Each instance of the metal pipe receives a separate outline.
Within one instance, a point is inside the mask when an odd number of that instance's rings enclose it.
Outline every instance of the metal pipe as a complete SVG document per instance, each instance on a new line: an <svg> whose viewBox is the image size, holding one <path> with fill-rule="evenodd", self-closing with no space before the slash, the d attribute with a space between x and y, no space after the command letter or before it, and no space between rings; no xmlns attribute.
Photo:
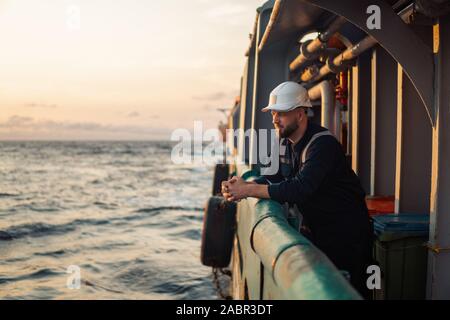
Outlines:
<svg viewBox="0 0 450 320"><path fill-rule="evenodd" d="M350 60L358 56L364 52L366 50L377 44L377 42L373 37L369 36L368 36L354 46L346 50L339 56L334 59L334 64L337 65L341 64L342 62L346 60Z"/></svg>
<svg viewBox="0 0 450 320"><path fill-rule="evenodd" d="M334 122L335 116L335 104L334 87L330 81L323 81L312 88L308 90L308 94L311 100L315 100L321 97L321 125L326 128L328 128L331 132L335 132Z"/></svg>
<svg viewBox="0 0 450 320"><path fill-rule="evenodd" d="M275 201L265 200L257 201L253 198L248 198L249 203L244 216L253 216L248 225L252 228L248 232L250 239L244 239L244 245L249 247L244 248L254 251L264 267L267 276L280 290L281 295L276 298L284 299L306 299L335 300L339 299L350 300L360 300L361 296L342 275L340 271L333 265L327 257L288 223L284 214L283 206ZM250 171L245 180L250 180L255 177L255 173ZM243 222L239 221L242 229Z"/></svg>
<svg viewBox="0 0 450 320"><path fill-rule="evenodd" d="M307 82L307 79L310 79L314 77L319 73L319 68L316 66L318 65L313 65L306 68L300 77L300 78L302 82Z"/></svg>
<svg viewBox="0 0 450 320"><path fill-rule="evenodd" d="M328 30L321 34L307 46L307 53L311 54L317 51L322 48L323 44L328 41L331 36L338 31L347 20L343 17L339 17L333 21ZM291 72L301 67L309 59L301 53L296 59L292 61L289 67ZM398 13L399 17L403 20L408 23L410 17L414 11L414 6L415 5L411 4L405 8Z"/></svg>
<svg viewBox="0 0 450 320"><path fill-rule="evenodd" d="M378 42L370 36L368 36L357 44L346 50L340 55L336 56L336 58L331 63L335 66L339 66L345 61L351 60L352 58L356 57L366 50L374 46ZM306 82L313 80L319 80L332 71L329 66L326 65L320 69L319 73L315 75L307 69L301 76L301 81ZM406 22L408 22L411 15L413 14L414 8L413 4L411 4L398 13L399 17ZM343 19L345 24L346 19L340 17L333 22L329 29L324 35L329 39L332 35L329 30L333 31L332 27L334 28L338 26L334 33L341 27L339 19ZM302 54L292 62L290 66L290 70L292 71L301 66L307 60L303 61ZM308 52L312 52L316 48L311 45L317 41L316 45L320 42L317 37L311 44L307 46ZM298 66L293 62L300 63Z"/></svg>
<svg viewBox="0 0 450 320"><path fill-rule="evenodd" d="M258 42L260 38L261 26L261 12L257 21L256 38L254 56L255 54L254 66L253 83L252 102L251 125L251 130L255 129L255 123L256 119L255 118L257 98L257 93L259 88L258 83L259 58ZM250 166L256 163L255 159L257 158L256 150L256 142L255 135L251 134L250 139L249 156L249 160Z"/></svg>
<svg viewBox="0 0 450 320"><path fill-rule="evenodd" d="M374 46L378 42L370 36L368 36L357 44L349 48L337 56L331 61L330 60L321 68L319 72L315 77L312 77L305 75L304 78L302 74L302 80L306 82L309 81L316 81L321 79L325 76L334 71L332 69L341 67L343 63L349 61L358 56L368 49Z"/></svg>
<svg viewBox="0 0 450 320"><path fill-rule="evenodd" d="M325 47L327 41L338 31L347 20L343 17L339 17L334 20L326 31L322 33L315 39L308 43L305 48L305 52L301 52L299 56L297 56L295 60L292 61L289 67L291 72L299 68L307 61L311 59L310 56L314 54Z"/></svg>
<svg viewBox="0 0 450 320"><path fill-rule="evenodd" d="M256 16L253 28L253 32L249 35L250 37L250 41L249 46L245 54L245 56L249 57L252 50L253 46L256 42L256 38L257 30L259 19L259 13L257 13Z"/></svg>
<svg viewBox="0 0 450 320"><path fill-rule="evenodd" d="M261 51L265 44L268 38L273 26L277 19L279 15L280 10L283 0L276 0L274 4L268 25L266 27L265 31L258 47L258 50Z"/></svg>

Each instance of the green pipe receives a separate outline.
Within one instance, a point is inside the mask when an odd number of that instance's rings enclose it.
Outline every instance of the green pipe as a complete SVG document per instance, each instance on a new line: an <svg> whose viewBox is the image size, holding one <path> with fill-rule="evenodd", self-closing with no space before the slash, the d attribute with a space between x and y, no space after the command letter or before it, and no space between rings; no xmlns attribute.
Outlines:
<svg viewBox="0 0 450 320"><path fill-rule="evenodd" d="M327 257L308 240L292 227L285 218L283 207L278 203L271 200L259 200L255 202L250 199L250 203L255 203L251 208L255 216L254 223L252 227L250 243L253 250L257 254L265 268L269 270L274 281L284 294L286 299L334 299L362 299L356 291ZM248 171L242 176L247 180L252 180L256 175L256 171Z"/></svg>

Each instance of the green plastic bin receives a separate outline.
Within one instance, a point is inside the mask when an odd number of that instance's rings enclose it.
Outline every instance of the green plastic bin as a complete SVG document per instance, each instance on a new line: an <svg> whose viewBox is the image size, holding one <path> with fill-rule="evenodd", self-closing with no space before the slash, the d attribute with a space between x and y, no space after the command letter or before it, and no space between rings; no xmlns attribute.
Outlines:
<svg viewBox="0 0 450 320"><path fill-rule="evenodd" d="M379 264L381 271L381 289L373 291L375 300L412 300L425 299L426 295L427 261L427 249L429 222L429 215L409 214L389 214L387 215L373 217L376 239L374 245L374 258Z"/></svg>

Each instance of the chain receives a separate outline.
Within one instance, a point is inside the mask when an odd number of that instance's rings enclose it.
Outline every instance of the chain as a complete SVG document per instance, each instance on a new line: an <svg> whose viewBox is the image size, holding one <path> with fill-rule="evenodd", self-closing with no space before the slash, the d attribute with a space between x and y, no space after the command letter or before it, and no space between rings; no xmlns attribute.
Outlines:
<svg viewBox="0 0 450 320"><path fill-rule="evenodd" d="M217 291L220 297L225 300L232 300L232 296L228 294L224 293L224 289L223 289L219 278L220 274L231 277L231 271L229 270L224 269L220 268L214 268L212 269L213 277L213 282L215 285L217 289Z"/></svg>

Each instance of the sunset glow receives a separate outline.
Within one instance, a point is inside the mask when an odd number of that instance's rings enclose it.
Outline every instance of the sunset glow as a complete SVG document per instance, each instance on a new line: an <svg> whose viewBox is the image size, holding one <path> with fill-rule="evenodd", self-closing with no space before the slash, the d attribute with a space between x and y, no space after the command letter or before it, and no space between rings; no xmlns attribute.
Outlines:
<svg viewBox="0 0 450 320"><path fill-rule="evenodd" d="M215 127L222 116L216 109L231 106L239 88L239 80L244 64L244 54L247 47L259 0L245 1L229 0L220 2L205 0L184 1L106 0L44 0L40 1L18 0L0 1L0 37L2 44L0 55L0 140L23 139L82 139L168 139L173 129L183 127L190 129L195 120L204 120L207 127Z"/></svg>

